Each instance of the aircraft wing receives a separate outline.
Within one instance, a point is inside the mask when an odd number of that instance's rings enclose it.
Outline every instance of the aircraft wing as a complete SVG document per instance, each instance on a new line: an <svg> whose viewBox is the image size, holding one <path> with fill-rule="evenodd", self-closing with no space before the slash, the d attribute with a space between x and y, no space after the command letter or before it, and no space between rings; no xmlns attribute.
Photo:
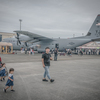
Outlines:
<svg viewBox="0 0 100 100"><path fill-rule="evenodd" d="M33 33L26 31L14 31L14 32L25 35L30 37L30 39L38 39L39 41L43 41L48 40L49 41L53 41L53 39L46 37Z"/></svg>

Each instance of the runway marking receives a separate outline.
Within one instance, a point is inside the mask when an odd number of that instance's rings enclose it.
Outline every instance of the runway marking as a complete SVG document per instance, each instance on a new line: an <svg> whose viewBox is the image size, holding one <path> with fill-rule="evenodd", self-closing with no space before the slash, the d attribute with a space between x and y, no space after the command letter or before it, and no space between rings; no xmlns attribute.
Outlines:
<svg viewBox="0 0 100 100"><path fill-rule="evenodd" d="M24 84L26 83L22 77L19 73L18 71L18 74L22 81L24 86L25 86L25 88L28 98L28 100L32 100L30 96L29 91L30 90L26 89L27 85Z"/></svg>

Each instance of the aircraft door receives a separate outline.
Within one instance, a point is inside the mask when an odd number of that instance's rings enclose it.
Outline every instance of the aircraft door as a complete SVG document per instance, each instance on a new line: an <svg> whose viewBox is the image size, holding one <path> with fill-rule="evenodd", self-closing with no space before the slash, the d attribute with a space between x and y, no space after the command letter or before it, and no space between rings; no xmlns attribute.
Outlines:
<svg viewBox="0 0 100 100"><path fill-rule="evenodd" d="M59 44L57 42L55 45L55 48L59 49Z"/></svg>

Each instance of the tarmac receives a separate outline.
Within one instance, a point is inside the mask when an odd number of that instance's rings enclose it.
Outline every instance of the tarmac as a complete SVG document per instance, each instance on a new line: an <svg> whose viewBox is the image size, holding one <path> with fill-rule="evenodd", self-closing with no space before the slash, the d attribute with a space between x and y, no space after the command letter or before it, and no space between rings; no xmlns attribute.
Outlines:
<svg viewBox="0 0 100 100"><path fill-rule="evenodd" d="M14 86L15 92L11 93L10 88L7 90L7 94L2 91L5 86L7 80L7 76L6 79L6 80L2 82L0 82L0 100L100 100L100 56L96 55L86 55L82 56L74 55L72 57L64 56L58 56L58 61L51 61L50 72L51 78L56 80L55 81L54 83L46 82L42 82L43 75L44 71L44 69L42 66L41 59L41 55L43 54L28 55L22 54L18 53L20 54L2 55L0 54L1 59L2 57L2 61L6 63L6 66L9 71L9 68L13 68L15 69L14 76Z"/></svg>

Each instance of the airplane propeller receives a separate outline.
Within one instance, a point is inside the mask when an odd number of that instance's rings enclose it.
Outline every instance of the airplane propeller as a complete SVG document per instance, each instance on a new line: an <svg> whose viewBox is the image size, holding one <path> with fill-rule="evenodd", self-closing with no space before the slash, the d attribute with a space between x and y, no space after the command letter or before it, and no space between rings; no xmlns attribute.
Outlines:
<svg viewBox="0 0 100 100"><path fill-rule="evenodd" d="M28 46L26 41L25 44L27 46Z"/></svg>
<svg viewBox="0 0 100 100"><path fill-rule="evenodd" d="M21 41L19 39L19 35L20 34L16 33L17 37L16 36L17 40L17 46L19 42L20 45L21 43Z"/></svg>

